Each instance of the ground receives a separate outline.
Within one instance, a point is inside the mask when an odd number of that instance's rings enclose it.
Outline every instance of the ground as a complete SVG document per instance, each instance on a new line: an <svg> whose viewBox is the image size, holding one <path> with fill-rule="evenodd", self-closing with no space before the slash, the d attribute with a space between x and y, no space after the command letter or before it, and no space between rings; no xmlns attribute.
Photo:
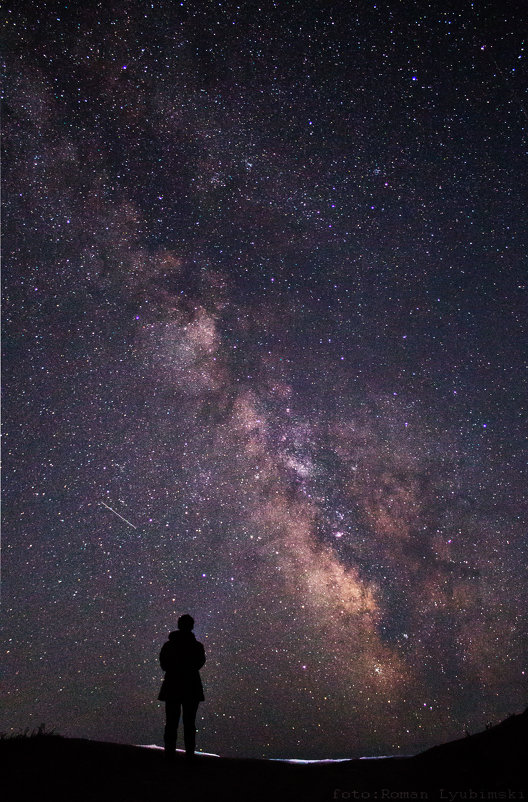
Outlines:
<svg viewBox="0 0 528 802"><path fill-rule="evenodd" d="M302 765L265 760L237 759L198 755L190 766L180 754L173 763L167 763L162 751L135 746L68 738L52 735L3 739L0 744L4 767L3 786L9 774L12 791L9 799L25 802L36 800L59 802L143 802L161 799L170 799L197 802L204 800L248 800L252 802L290 800L399 799L443 799L453 802L457 799L528 799L528 784L525 763L528 722L528 710L522 714L510 717L500 724L473 736L441 745L413 757Z"/></svg>

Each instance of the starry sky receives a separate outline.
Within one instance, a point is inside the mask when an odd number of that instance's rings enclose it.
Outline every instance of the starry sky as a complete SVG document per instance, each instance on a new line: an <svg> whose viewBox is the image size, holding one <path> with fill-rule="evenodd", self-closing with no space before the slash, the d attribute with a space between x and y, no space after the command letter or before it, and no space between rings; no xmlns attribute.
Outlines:
<svg viewBox="0 0 528 802"><path fill-rule="evenodd" d="M3 534L2 591L4 732L45 724L61 734L134 743L162 743L159 649L181 613L190 612L209 658L202 672L206 698L199 711L198 748L226 755L312 758L411 753L524 709L527 697L526 495L527 81L524 3L295 0L248 2L31 2L20 0L3 11L5 67L3 118Z"/></svg>

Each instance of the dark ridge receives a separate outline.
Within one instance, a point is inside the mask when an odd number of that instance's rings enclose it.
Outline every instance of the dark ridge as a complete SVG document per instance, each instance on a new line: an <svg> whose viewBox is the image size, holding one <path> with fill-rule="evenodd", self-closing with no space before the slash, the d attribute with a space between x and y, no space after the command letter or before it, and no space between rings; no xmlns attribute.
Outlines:
<svg viewBox="0 0 528 802"><path fill-rule="evenodd" d="M0 745L3 767L2 786L12 788L9 799L30 802L41 800L57 802L150 802L156 800L248 800L252 802L289 800L378 799L475 799L524 799L527 776L528 710L478 734L434 747L416 756L302 765L266 760L223 758L198 754L191 765L178 754L174 763L166 763L163 752L130 745L58 737L54 735L1 739Z"/></svg>

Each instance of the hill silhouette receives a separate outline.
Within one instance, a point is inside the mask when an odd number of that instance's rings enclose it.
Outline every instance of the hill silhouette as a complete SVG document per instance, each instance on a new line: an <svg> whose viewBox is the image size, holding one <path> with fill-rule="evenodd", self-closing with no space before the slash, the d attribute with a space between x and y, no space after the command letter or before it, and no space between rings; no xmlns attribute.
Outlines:
<svg viewBox="0 0 528 802"><path fill-rule="evenodd" d="M197 802L203 800L273 800L392 799L443 799L452 802L462 799L526 799L527 775L528 709L480 733L434 747L415 756L305 764L266 760L224 758L198 754L193 764L189 765L178 755L174 764L167 764L161 750L43 734L34 737L4 738L0 743L2 763L2 787L12 789L6 798L22 802L40 800L59 802L151 802L159 799Z"/></svg>

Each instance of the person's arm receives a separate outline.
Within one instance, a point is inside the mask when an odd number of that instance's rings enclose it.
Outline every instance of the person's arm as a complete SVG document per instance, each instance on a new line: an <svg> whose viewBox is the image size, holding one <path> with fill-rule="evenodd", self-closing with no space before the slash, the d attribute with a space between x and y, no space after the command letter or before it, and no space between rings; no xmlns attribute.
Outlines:
<svg viewBox="0 0 528 802"><path fill-rule="evenodd" d="M196 645L198 646L197 655L197 666L198 670L202 668L206 661L205 653L203 645L199 643Z"/></svg>
<svg viewBox="0 0 528 802"><path fill-rule="evenodd" d="M167 644L164 644L164 645L161 650L159 657L161 668L164 672L168 670L168 663Z"/></svg>

